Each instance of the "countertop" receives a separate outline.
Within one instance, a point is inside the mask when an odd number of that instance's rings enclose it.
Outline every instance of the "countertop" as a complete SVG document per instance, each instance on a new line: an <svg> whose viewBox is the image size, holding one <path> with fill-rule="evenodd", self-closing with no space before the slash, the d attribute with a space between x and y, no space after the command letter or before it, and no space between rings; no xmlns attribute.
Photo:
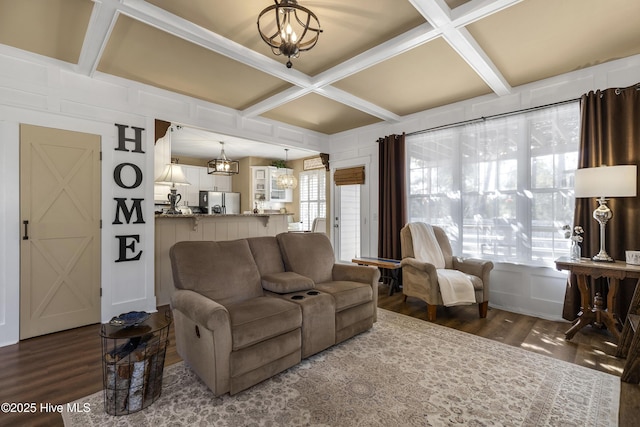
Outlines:
<svg viewBox="0 0 640 427"><path fill-rule="evenodd" d="M291 215L288 213L270 213L256 214L250 213L252 214L155 214L156 218L208 218L233 217L268 217L276 215Z"/></svg>

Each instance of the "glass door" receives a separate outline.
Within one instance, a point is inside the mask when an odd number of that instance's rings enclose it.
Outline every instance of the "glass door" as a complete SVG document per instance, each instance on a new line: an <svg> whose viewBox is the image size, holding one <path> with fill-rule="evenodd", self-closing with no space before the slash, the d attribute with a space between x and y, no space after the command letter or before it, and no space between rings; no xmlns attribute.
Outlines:
<svg viewBox="0 0 640 427"><path fill-rule="evenodd" d="M337 260L343 262L351 262L352 259L361 255L361 185L344 185L342 186L336 186L336 206L335 211L336 215L334 225L335 235L334 235L336 254Z"/></svg>

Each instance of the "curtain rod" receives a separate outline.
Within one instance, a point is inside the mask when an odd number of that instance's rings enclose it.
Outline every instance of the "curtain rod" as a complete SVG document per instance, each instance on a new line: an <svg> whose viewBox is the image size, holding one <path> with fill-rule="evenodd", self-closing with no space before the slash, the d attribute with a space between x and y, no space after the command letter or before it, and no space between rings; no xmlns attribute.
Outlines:
<svg viewBox="0 0 640 427"><path fill-rule="evenodd" d="M408 133L406 133L406 136L410 136L417 135L431 131L436 130L459 126L472 123L484 121L490 119L501 117L506 117L508 116L550 107L554 106L561 105L581 100L580 98L576 98L567 100L539 106L527 108L505 113L501 113L462 121L454 123L443 125L438 126Z"/></svg>

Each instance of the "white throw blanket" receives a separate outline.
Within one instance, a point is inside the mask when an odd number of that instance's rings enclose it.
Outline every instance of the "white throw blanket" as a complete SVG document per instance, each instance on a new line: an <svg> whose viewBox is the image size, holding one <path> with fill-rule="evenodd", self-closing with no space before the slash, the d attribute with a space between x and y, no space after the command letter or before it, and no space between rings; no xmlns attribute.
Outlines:
<svg viewBox="0 0 640 427"><path fill-rule="evenodd" d="M432 226L424 223L409 223L413 243L414 257L419 261L433 264L436 268L442 299L445 306L449 306L469 304L475 303L475 294L472 282L466 274L457 270L445 269L445 263L444 256L441 250L434 232Z"/></svg>

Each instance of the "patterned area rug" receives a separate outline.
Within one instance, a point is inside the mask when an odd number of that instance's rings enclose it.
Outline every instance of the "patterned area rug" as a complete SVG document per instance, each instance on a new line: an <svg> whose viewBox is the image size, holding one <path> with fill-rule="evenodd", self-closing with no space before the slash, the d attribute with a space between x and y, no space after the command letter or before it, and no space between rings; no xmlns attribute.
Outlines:
<svg viewBox="0 0 640 427"><path fill-rule="evenodd" d="M162 396L145 410L129 415L114 417L104 413L102 391L79 400L80 407L89 402L92 411L84 413L63 413L66 426L302 426L613 426L617 425L620 387L618 377L399 314L380 309L378 321L371 330L303 361L298 365L237 395L215 398L203 383L182 362L165 368Z"/></svg>

